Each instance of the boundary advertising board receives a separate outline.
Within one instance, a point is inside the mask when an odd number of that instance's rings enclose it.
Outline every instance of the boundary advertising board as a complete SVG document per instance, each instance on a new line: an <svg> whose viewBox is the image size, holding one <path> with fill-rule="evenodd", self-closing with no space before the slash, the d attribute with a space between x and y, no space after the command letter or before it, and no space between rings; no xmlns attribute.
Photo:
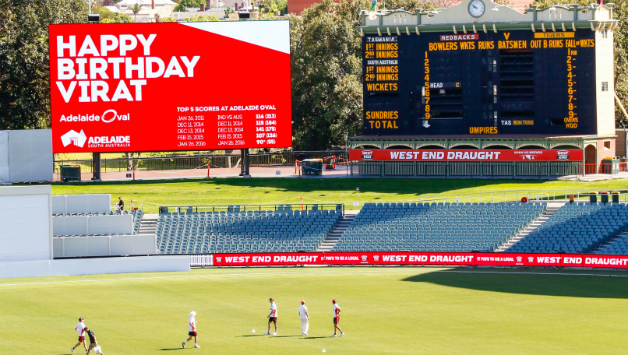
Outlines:
<svg viewBox="0 0 628 355"><path fill-rule="evenodd" d="M213 254L213 266L286 266L309 265L371 265L375 266L396 265L429 266L499 266L522 267L580 267L603 268L628 268L628 255L555 254L503 253L457 253L435 252L329 252L325 253L254 253Z"/></svg>
<svg viewBox="0 0 628 355"><path fill-rule="evenodd" d="M289 147L292 143L289 21L264 21L222 22L199 23L105 24L50 25L51 121L54 153L162 151ZM262 67L265 74L256 73Z"/></svg>
<svg viewBox="0 0 628 355"><path fill-rule="evenodd" d="M349 160L354 161L583 161L583 151L578 149L558 150L449 150L445 149L429 150L409 150L384 149L380 150L349 150Z"/></svg>

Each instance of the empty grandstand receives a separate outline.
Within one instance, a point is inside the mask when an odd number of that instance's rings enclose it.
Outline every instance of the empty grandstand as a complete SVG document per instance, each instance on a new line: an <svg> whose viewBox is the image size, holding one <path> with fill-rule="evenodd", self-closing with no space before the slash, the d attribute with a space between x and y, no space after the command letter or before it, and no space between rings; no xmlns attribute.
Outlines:
<svg viewBox="0 0 628 355"><path fill-rule="evenodd" d="M559 209L550 219L522 239L506 250L506 252L529 253L591 253L598 247L628 228L628 209L626 204L606 204L584 203L580 202L567 204ZM615 244L608 246L614 248Z"/></svg>
<svg viewBox="0 0 628 355"><path fill-rule="evenodd" d="M496 203L492 204L476 203L376 203L367 203L331 251L445 251L450 252L493 251L513 236L547 209L545 203Z"/></svg>
<svg viewBox="0 0 628 355"><path fill-rule="evenodd" d="M218 253L231 252L280 252L315 251L342 217L342 205L337 205L331 210L321 210L318 205L312 205L308 211L293 211L291 205L282 205L273 210L252 210L244 211L245 207L229 206L226 211L214 212L194 212L190 206L185 213L168 213L166 208L159 216L156 232L158 239L158 250L164 254Z"/></svg>

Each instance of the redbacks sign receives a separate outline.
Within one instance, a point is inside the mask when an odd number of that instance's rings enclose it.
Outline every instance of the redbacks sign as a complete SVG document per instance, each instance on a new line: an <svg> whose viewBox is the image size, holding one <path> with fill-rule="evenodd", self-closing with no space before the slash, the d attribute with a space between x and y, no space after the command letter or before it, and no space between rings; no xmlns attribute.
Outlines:
<svg viewBox="0 0 628 355"><path fill-rule="evenodd" d="M381 150L349 150L349 159L352 161L583 161L583 151L578 149L564 150L444 150L409 150L383 149Z"/></svg>
<svg viewBox="0 0 628 355"><path fill-rule="evenodd" d="M50 25L51 108L54 152L114 152L225 149L261 147L290 147L292 142L291 120L289 21L251 21L239 22L129 24Z"/></svg>

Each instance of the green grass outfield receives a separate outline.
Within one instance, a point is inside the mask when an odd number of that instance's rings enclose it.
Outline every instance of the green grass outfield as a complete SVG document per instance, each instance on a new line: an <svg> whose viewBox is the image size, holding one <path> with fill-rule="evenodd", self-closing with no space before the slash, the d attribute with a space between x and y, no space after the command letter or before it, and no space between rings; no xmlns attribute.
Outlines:
<svg viewBox="0 0 628 355"><path fill-rule="evenodd" d="M320 354L324 348L327 355L344 354L625 354L628 330L628 274L596 271L594 277L590 271L537 270L400 268L314 268L216 269L194 270L188 273L130 274L0 280L0 354L67 354L76 341L76 333L72 330L79 316L85 317L87 325L94 330L105 354ZM196 310L201 349L180 349L181 342L187 337L187 317L191 310ZM279 336L264 336L269 297L274 297L278 303ZM301 337L297 310L300 299L306 299L311 317L310 338ZM337 298L342 309L341 325L347 336L332 339L332 298Z"/></svg>
<svg viewBox="0 0 628 355"><path fill-rule="evenodd" d="M136 202L141 202L148 213L156 213L160 205L192 206L205 205L254 204L268 204L273 203L298 204L302 195L305 203L344 203L347 209L360 208L366 202L398 202L417 201L420 197L428 195L454 195L463 196L467 194L498 192L513 190L527 191L538 190L566 190L586 192L593 191L605 191L628 188L628 180L601 181L597 182L524 180L454 179L383 179L377 178L343 179L322 179L258 178L247 179L237 178L212 178L203 179L115 182L60 184L53 184L53 194L112 194L112 202L117 202L117 197L121 195L127 204L132 199ZM360 207L353 207L354 200L360 202ZM483 202L491 202L490 197L485 196ZM506 197L513 200L517 197L513 194ZM355 191L357 187L361 188L359 192Z"/></svg>

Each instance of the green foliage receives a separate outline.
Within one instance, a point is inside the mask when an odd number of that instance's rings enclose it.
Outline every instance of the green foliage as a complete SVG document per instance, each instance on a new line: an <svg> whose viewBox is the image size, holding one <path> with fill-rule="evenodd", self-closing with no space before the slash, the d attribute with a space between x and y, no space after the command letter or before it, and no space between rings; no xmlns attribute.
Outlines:
<svg viewBox="0 0 628 355"><path fill-rule="evenodd" d="M166 18L161 18L160 17L159 22L165 23L169 23L176 22L176 20L170 17Z"/></svg>
<svg viewBox="0 0 628 355"><path fill-rule="evenodd" d="M236 12L235 11L233 8L229 7L227 7L224 12L225 13L225 17L228 17L230 13L231 14Z"/></svg>
<svg viewBox="0 0 628 355"><path fill-rule="evenodd" d="M134 21L128 16L124 14L119 13L115 13L103 6L96 6L92 11L100 15L100 23L130 23Z"/></svg>
<svg viewBox="0 0 628 355"><path fill-rule="evenodd" d="M195 15L185 19L188 22L206 22L221 21L216 16L210 15L206 16L202 15Z"/></svg>
<svg viewBox="0 0 628 355"><path fill-rule="evenodd" d="M327 149L344 144L344 134L355 135L360 134L362 130L361 38L355 29L359 24L359 11L368 7L368 0L352 1L336 3L331 0L324 0L303 11L302 17L290 16L291 26L292 93L293 111L293 129L295 137L295 149L312 150Z"/></svg>
<svg viewBox="0 0 628 355"><path fill-rule="evenodd" d="M185 12L187 7L188 8L199 8L201 4L205 4L207 2L204 0L180 0L176 6L175 5L174 11L179 12Z"/></svg>
<svg viewBox="0 0 628 355"><path fill-rule="evenodd" d="M88 8L85 0L0 0L0 129L50 128L50 72L48 49L48 24L77 23L86 23Z"/></svg>

